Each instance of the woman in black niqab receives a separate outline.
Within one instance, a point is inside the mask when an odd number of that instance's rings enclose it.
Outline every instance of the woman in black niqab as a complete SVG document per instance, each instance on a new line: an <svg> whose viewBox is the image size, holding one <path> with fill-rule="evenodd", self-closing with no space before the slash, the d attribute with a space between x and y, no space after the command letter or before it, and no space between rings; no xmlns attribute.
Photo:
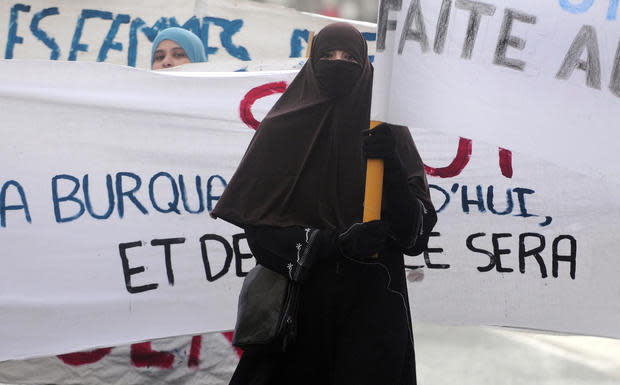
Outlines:
<svg viewBox="0 0 620 385"><path fill-rule="evenodd" d="M258 263L300 283L300 292L297 339L285 353L254 351L244 353L230 384L303 384L412 385L416 382L412 331L402 253L419 254L426 248L428 237L436 219L429 193L422 162L406 127L382 125L373 136L362 136L369 125L372 78L366 43L360 32L347 23L334 23L321 30L314 39L309 60L260 125L243 158L212 214L245 229L250 248ZM383 158L385 163L383 220L361 224L366 160L368 158ZM329 60L336 51L345 51L347 60ZM378 251L379 259L366 259Z"/></svg>

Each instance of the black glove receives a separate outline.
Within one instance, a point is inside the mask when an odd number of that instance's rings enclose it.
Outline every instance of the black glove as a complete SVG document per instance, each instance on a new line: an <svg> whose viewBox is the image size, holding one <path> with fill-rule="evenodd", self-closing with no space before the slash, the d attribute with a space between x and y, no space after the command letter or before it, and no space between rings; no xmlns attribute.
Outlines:
<svg viewBox="0 0 620 385"><path fill-rule="evenodd" d="M375 159L379 158L389 162L393 160L396 156L396 146L394 138L392 134L392 125L386 123L382 123L371 130L367 130L363 131L363 134L370 134L364 137L363 144L363 153L366 158Z"/></svg>
<svg viewBox="0 0 620 385"><path fill-rule="evenodd" d="M363 259L371 256L382 250L388 237L388 230L386 222L378 220L362 223L355 223L344 232L337 237L336 243L342 254L346 257L357 259Z"/></svg>
<svg viewBox="0 0 620 385"><path fill-rule="evenodd" d="M398 127L387 123L382 123L373 129L363 132L371 135L364 137L363 144L363 153L366 158L375 159L382 159L384 162L384 187L390 190L395 187L398 189L406 189L407 181L407 176L405 172L397 150L396 142L392 131Z"/></svg>

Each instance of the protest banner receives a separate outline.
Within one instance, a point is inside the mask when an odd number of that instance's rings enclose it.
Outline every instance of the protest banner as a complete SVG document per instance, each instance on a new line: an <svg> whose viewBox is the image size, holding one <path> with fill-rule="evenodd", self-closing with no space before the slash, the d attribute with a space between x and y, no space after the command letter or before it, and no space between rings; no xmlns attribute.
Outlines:
<svg viewBox="0 0 620 385"><path fill-rule="evenodd" d="M122 346L103 348L55 356L0 362L0 383L17 384L107 385L111 384L140 385L147 383L158 383L192 385L227 385L238 362L240 353L230 343L232 333L213 333L202 335L174 337Z"/></svg>
<svg viewBox="0 0 620 385"><path fill-rule="evenodd" d="M374 119L432 129L481 140L533 156L617 185L620 181L620 166L616 149L618 118L620 114L620 35L618 31L618 1L572 1L502 0L485 2L466 0L381 0L379 12L373 114Z"/></svg>
<svg viewBox="0 0 620 385"><path fill-rule="evenodd" d="M117 0L103 2L95 0L74 0L52 1L43 0L23 1L5 1L0 4L0 46L4 59L30 59L109 62L117 64L140 65L143 69L149 66L151 43L160 30L169 26L183 26L199 33L200 23L193 15L195 5L193 1L180 0L170 1L157 0L153 1L134 1L130 2Z"/></svg>
<svg viewBox="0 0 620 385"><path fill-rule="evenodd" d="M118 378L137 385L155 377L181 383L225 381L236 361L236 354L222 333L184 337L151 343L141 342L154 337L231 329L241 280L254 263L241 230L207 217L263 115L295 74L291 73L231 76L177 73L186 79L103 65L5 62L0 64L0 99L3 107L0 185L0 319L2 323L0 360L67 353L58 357L0 363L0 381L25 383L109 383ZM437 323L501 325L620 338L617 272L620 268L614 257L620 207L613 187L618 174L612 145L619 66L612 27L616 24L617 2L557 2L556 14L546 14L552 6L520 2L515 8L536 13L536 23L507 4L445 0L441 5L422 0L416 3L382 2L386 42L378 60L375 106L391 107L382 119L411 125L416 140L425 161L433 198L440 217L427 254L406 258L414 319ZM138 4L107 3L30 1L0 4L9 40L0 32L0 47L15 57L66 60L104 61L147 68L151 41L159 27L177 21L208 35L211 63L184 68L191 71L296 68L303 62L279 59L303 54L308 30L317 30L330 20L296 14L300 21L282 33L271 17L292 17L292 11L259 5L238 8L239 2L202 2L183 7L169 2L147 10ZM430 23L425 8L438 8L437 30L424 25L429 47L425 54L421 22ZM388 51L401 45L403 22L410 23L401 56ZM251 61L234 56L235 47L247 48ZM437 114L437 100L442 100L454 114ZM244 21L239 31L223 38L237 19ZM548 64L557 58L561 69L550 71ZM482 60L485 49L492 54L492 63ZM566 50L558 54L558 42L563 40ZM424 56L439 55L439 65ZM498 110L507 115L499 126ZM568 31L574 21L585 24ZM544 21L554 26L537 30ZM95 371L106 381L96 382Z"/></svg>
<svg viewBox="0 0 620 385"><path fill-rule="evenodd" d="M243 276L255 263L240 229L208 216L244 152L260 120L296 72L206 74L202 73L156 73L101 63L0 61L0 102L3 107L0 188L0 264L0 322L0 361L113 346L161 337L230 330L234 324L237 296ZM595 178L482 142L421 129L412 130L426 164L434 200L440 219L425 255L406 258L414 319L437 323L500 325L615 337L620 337L616 248L618 240L610 229L617 228L620 207L614 190Z"/></svg>
<svg viewBox="0 0 620 385"><path fill-rule="evenodd" d="M179 26L190 30L202 39L208 61L216 70L224 66L224 70L255 70L260 63L266 62L271 69L277 63L285 63L287 58L299 58L304 56L310 32L317 31L335 19L300 12L282 7L246 1L214 0L134 1L110 0L103 2L96 0L18 0L3 2L0 6L0 56L6 59L43 59L77 61L93 61L127 65L145 69L150 67L151 45L158 32L170 26ZM356 21L350 21L363 32L370 45L370 53L374 52L375 24Z"/></svg>
<svg viewBox="0 0 620 385"><path fill-rule="evenodd" d="M257 101L245 95L257 86L262 96L282 92L294 73L279 73L254 76L175 77L112 65L99 66L95 63L24 62L2 61L0 97L3 108L2 128L2 172L0 186L0 241L4 247L0 272L1 344L0 360L70 352L92 347L111 346L154 338L232 329L239 278L253 265L242 230L208 216L231 175L254 131L240 119L240 103L244 101L244 120L254 119L252 114L266 113L265 99L273 103L278 94Z"/></svg>

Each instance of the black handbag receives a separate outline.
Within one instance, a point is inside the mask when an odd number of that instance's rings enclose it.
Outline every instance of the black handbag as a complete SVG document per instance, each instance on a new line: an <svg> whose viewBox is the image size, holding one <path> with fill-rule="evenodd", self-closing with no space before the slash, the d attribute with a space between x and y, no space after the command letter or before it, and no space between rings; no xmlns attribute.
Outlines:
<svg viewBox="0 0 620 385"><path fill-rule="evenodd" d="M232 344L246 351L259 350L277 352L284 352L294 342L297 332L297 313L299 298L299 284L261 265L256 265L246 276L239 296L237 317Z"/></svg>

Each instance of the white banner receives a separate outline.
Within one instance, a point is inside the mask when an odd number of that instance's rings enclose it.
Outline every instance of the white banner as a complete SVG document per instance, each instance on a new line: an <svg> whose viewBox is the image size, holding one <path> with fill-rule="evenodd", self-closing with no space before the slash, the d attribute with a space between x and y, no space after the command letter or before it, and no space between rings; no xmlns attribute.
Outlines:
<svg viewBox="0 0 620 385"><path fill-rule="evenodd" d="M109 0L104 2L97 0L33 0L31 1L3 1L0 5L0 43L2 57L6 59L42 59L78 61L97 61L149 68L152 42L160 30L172 26L183 26L200 34L200 22L194 15L194 0L146 0L133 1Z"/></svg>
<svg viewBox="0 0 620 385"><path fill-rule="evenodd" d="M227 385L238 362L241 352L232 347L230 340L233 333L213 333L202 335L174 337L116 347L103 348L51 357L0 362L0 382L11 384L53 384L76 385L142 385L148 383L188 385Z"/></svg>
<svg viewBox="0 0 620 385"><path fill-rule="evenodd" d="M520 0L503 0L488 2L465 0L382 0L380 4L373 112L375 119L431 129L478 139L556 163L568 169L603 178L608 182L620 183L620 165L617 148L618 135L617 130L620 113L620 35L618 31L618 1Z"/></svg>
<svg viewBox="0 0 620 385"><path fill-rule="evenodd" d="M44 59L78 61L95 61L149 68L152 43L159 31L170 26L180 26L192 31L203 40L208 62L218 68L225 64L225 70L254 70L258 63L268 62L268 68L273 66L273 62L283 63L288 58L304 57L310 32L317 32L335 19L304 13L282 7L238 0L146 0L133 1L115 0L32 0L28 1L3 1L0 5L0 56L6 59ZM374 52L375 24L351 21L364 35L370 46L370 52Z"/></svg>
<svg viewBox="0 0 620 385"><path fill-rule="evenodd" d="M108 64L12 61L0 61L1 148L0 195L0 309L0 361L113 346L167 336L230 330L234 324L237 296L244 274L255 264L240 229L207 216L241 158L257 124L293 77L295 72L244 74L156 73ZM412 131L426 164L439 220L426 255L406 258L414 319L439 323L502 325L605 336L620 337L619 262L615 255L620 204L615 190L595 179L520 154L471 140L423 130Z"/></svg>
<svg viewBox="0 0 620 385"><path fill-rule="evenodd" d="M260 75L181 77L153 73L120 66L74 63L1 61L0 92L2 145L0 184L0 242L3 246L0 274L0 341L0 359L63 353L99 346L111 346L153 338L231 329L234 325L239 278L254 265L240 229L209 217L209 213L236 167L254 131L243 122L253 123L277 98L295 73L267 73Z"/></svg>

